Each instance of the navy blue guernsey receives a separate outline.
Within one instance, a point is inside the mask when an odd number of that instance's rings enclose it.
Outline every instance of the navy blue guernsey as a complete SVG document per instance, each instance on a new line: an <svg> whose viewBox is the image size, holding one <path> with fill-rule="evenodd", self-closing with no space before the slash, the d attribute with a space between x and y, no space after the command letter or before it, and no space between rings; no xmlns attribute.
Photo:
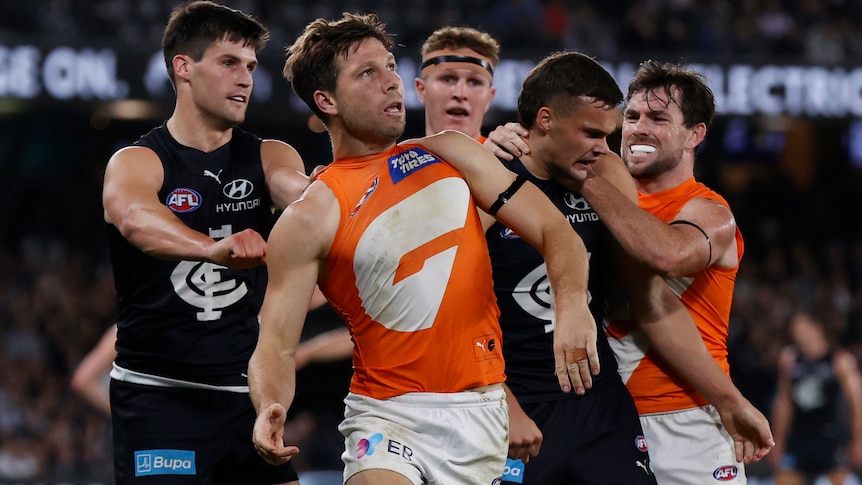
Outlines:
<svg viewBox="0 0 862 485"><path fill-rule="evenodd" d="M553 314L549 282L543 258L539 252L510 229L497 221L486 233L492 265L495 289L501 314L500 321L503 333L503 352L506 365L507 385L522 404L576 398L575 392L563 393L554 372L553 339ZM583 240L590 256L589 287L591 312L600 326L603 320L605 299L604 281L612 269L608 262L610 250L610 233L583 197L563 187L555 181L538 179L531 174L516 157L513 161L503 161L509 170L524 176L546 194L553 203L560 209ZM619 379L617 366L603 329L598 328L598 348L601 372L593 378L593 387L587 394Z"/></svg>
<svg viewBox="0 0 862 485"><path fill-rule="evenodd" d="M147 256L123 238L116 227L109 224L107 228L109 249L114 275L119 307L117 353L116 364L127 370L180 380L219 386L247 386L247 364L256 344L259 332L258 314L263 300L267 276L265 266L244 270L233 270L209 262L160 260ZM266 186L260 155L261 139L235 127L230 142L210 153L181 145L171 136L164 124L139 139L134 145L149 147L160 157L164 170L164 182L158 194L160 200L189 227L217 239L251 228L266 238L272 225L271 199Z"/></svg>
<svg viewBox="0 0 862 485"><path fill-rule="evenodd" d="M788 439L788 447L796 449L805 447L814 443L825 447L827 440L830 445L847 443L850 438L850 424L846 420L847 414L844 410L848 404L844 398L842 388L833 367L834 354L830 352L819 358L811 360L799 355L791 371L792 394L794 411Z"/></svg>

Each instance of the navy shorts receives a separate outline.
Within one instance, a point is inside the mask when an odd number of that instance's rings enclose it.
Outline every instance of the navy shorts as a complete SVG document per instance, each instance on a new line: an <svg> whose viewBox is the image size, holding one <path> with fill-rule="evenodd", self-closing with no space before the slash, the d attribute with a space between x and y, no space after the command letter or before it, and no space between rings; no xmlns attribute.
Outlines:
<svg viewBox="0 0 862 485"><path fill-rule="evenodd" d="M279 484L298 480L297 475L290 462L278 467L269 465L258 456L251 440L255 412L248 394L231 392L149 386L124 382L111 379L110 390L115 455L114 464L116 485L136 484L231 485L241 484L256 485Z"/></svg>
<svg viewBox="0 0 862 485"><path fill-rule="evenodd" d="M518 460L509 460L503 476L503 484L553 485L655 485L656 481L649 466L649 457L639 418L631 396L622 382L618 381L605 388L595 390L586 396L557 401L521 404L525 411L538 425L543 434L543 440L539 454L525 465Z"/></svg>
<svg viewBox="0 0 862 485"><path fill-rule="evenodd" d="M846 444L838 440L826 438L810 437L807 442L800 440L788 444L786 452L780 461L782 468L795 470L812 477L831 472L838 469L850 469L850 462Z"/></svg>

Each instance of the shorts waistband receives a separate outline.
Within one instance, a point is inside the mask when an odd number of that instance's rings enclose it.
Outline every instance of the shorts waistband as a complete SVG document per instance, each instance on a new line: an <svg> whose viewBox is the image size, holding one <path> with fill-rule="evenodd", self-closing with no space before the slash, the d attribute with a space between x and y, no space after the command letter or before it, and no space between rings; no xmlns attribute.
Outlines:
<svg viewBox="0 0 862 485"><path fill-rule="evenodd" d="M401 404L419 407L438 407L442 405L448 407L461 407L482 406L504 402L506 398L502 385L486 391L467 391L451 393L412 392L382 400L354 393L349 393L344 401L365 401L369 400L381 402Z"/></svg>
<svg viewBox="0 0 862 485"><path fill-rule="evenodd" d="M183 388L209 390L242 393L249 393L249 386L219 386L175 379L138 372L122 368L114 362L110 375L111 378L119 381L142 385L161 387Z"/></svg>

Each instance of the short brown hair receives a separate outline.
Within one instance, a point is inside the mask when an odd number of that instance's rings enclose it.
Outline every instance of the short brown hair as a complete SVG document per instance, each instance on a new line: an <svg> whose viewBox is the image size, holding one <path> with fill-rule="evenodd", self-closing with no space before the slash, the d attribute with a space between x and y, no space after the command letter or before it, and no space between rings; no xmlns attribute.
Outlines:
<svg viewBox="0 0 862 485"><path fill-rule="evenodd" d="M647 92L659 88L664 88L669 98L669 102L676 104L682 112L685 126L689 129L702 122L709 128L715 114L715 107L714 94L707 84L704 75L691 68L679 64L667 63L662 63L652 60L647 60L641 64L634 77L629 84L626 101L630 100L632 96L641 91ZM679 96L675 96L671 88L676 86Z"/></svg>
<svg viewBox="0 0 862 485"><path fill-rule="evenodd" d="M520 123L529 130L533 127L538 112L543 106L551 107L565 114L576 107L582 97L601 102L608 108L617 107L623 100L622 92L614 79L598 62L588 55L577 52L558 52L548 56L537 64L528 74L524 81L518 100L518 110Z"/></svg>
<svg viewBox="0 0 862 485"><path fill-rule="evenodd" d="M318 108L313 97L315 90L334 91L338 74L336 60L337 56L346 57L350 49L363 40L370 38L378 39L388 51L393 49L394 42L380 18L374 13L362 15L345 12L340 20L331 21L320 18L310 22L294 44L286 48L286 60L283 72L284 77L291 83L293 89L315 114L325 120L325 116Z"/></svg>
<svg viewBox="0 0 862 485"><path fill-rule="evenodd" d="M499 61L499 55L500 47L498 41L489 34L470 27L450 27L452 26L439 29L432 33L426 40L421 49L421 54L423 59L428 53L444 49L453 49L468 48L485 57L491 61L492 66L496 66Z"/></svg>
<svg viewBox="0 0 862 485"><path fill-rule="evenodd" d="M173 59L178 54L189 55L194 61L199 61L208 47L212 44L224 39L233 42L242 41L244 46L251 46L256 53L263 49L269 39L270 34L267 28L254 18L237 10L210 1L202 0L192 2L174 9L164 30L162 40L162 48L169 79L173 85L175 81L172 65Z"/></svg>

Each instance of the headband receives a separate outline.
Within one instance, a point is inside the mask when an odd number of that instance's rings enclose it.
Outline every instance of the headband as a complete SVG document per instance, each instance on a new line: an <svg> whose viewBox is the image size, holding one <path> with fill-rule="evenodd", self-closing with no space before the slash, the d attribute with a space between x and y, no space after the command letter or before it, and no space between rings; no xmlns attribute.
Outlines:
<svg viewBox="0 0 862 485"><path fill-rule="evenodd" d="M436 65L449 62L455 62L472 63L484 68L493 76L493 66L488 61L476 57L459 55L443 55L428 59L422 63L421 70L432 65Z"/></svg>

